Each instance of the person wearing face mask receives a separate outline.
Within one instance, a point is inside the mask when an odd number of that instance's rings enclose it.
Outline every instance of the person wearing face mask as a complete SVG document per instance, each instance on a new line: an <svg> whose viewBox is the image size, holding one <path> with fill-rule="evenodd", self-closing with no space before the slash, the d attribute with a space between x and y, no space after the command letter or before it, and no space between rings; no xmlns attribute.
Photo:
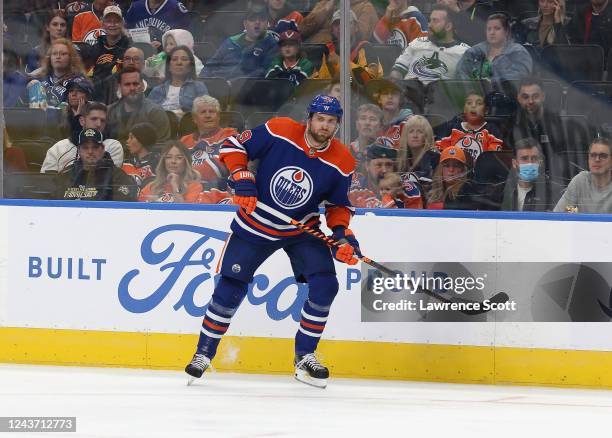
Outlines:
<svg viewBox="0 0 612 438"><path fill-rule="evenodd" d="M440 151L452 146L456 146L460 147L467 153L469 153L474 164L481 152L501 150L503 146L502 136L499 129L496 125L488 123L485 119L487 108L485 100L483 96L475 91L466 96L462 117L456 117L438 131L439 135L446 135L435 143Z"/></svg>
<svg viewBox="0 0 612 438"><path fill-rule="evenodd" d="M542 151L540 146L534 138L525 138L515 143L515 155L512 161L512 167L506 182L501 210L506 211L552 211L560 195L560 187L556 184L546 175Z"/></svg>

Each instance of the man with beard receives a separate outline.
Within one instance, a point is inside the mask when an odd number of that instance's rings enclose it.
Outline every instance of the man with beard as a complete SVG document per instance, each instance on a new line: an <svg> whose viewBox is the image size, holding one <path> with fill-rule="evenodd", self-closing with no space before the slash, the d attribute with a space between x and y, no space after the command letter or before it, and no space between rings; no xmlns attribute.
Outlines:
<svg viewBox="0 0 612 438"><path fill-rule="evenodd" d="M102 133L96 129L86 128L79 133L77 142L78 146L78 157L73 166L60 176L58 184L58 199L73 200L121 201L136 201L137 189L133 180L121 169L115 166L109 153L105 151Z"/></svg>
<svg viewBox="0 0 612 438"><path fill-rule="evenodd" d="M68 137L59 141L47 150L45 158L41 168L41 173L61 173L73 163L77 157L78 133L83 129L94 129L103 132L107 125L107 106L99 102L83 102L79 111L78 119L81 129L71 132ZM108 138L102 142L117 168L121 166L124 158L124 152L120 142L112 138Z"/></svg>
<svg viewBox="0 0 612 438"><path fill-rule="evenodd" d="M163 108L144 97L142 79L142 75L140 71L134 68L126 68L118 75L119 87L122 97L121 99L109 107L109 131L112 137L117 139L124 145L131 129L135 124L147 122L151 123L156 129L158 142L164 142L170 138L170 127L168 118Z"/></svg>
<svg viewBox="0 0 612 438"><path fill-rule="evenodd" d="M200 378L215 356L218 345L247 291L255 272L267 258L282 248L289 256L296 280L308 283L308 296L301 313L302 319L295 338L295 376L297 380L322 388L326 386L330 371L317 360L314 353L324 329L338 286L332 254L339 261L352 265L358 262L354 255L360 255L358 242L348 227L353 211L347 195L355 162L347 147L334 138L339 126L343 112L338 100L330 96L320 95L315 97L308 107L308 116L306 126L288 118L273 118L264 125L243 132L240 136L228 138L221 147L220 158L230 171L230 184L235 192L234 203L240 207L231 227L232 233L226 244L220 270L221 275L207 308L201 328L196 352L185 370L193 379ZM320 226L319 205L325 205L327 226L333 231L332 238L343 244L331 249L320 240L287 223L287 216L314 228ZM247 168L249 160L258 160L257 177Z"/></svg>
<svg viewBox="0 0 612 438"><path fill-rule="evenodd" d="M469 46L456 40L454 33L454 13L447 7L443 5L435 5L432 9L429 20L429 36L417 38L410 43L401 55L397 59L390 74L391 79L417 79L425 85L440 79L454 79L457 64Z"/></svg>

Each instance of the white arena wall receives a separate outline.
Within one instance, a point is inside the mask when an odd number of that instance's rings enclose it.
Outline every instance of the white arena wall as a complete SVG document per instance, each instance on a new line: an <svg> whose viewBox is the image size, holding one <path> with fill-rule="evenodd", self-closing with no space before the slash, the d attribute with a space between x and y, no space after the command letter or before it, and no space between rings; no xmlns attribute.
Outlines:
<svg viewBox="0 0 612 438"><path fill-rule="evenodd" d="M180 369L191 357L197 341L202 311L213 290L215 271L234 212L229 206L17 201L0 201L0 219L3 236L0 242L0 362L10 362ZM319 350L335 376L465 382L612 387L612 326L607 322L385 322L361 322L360 268L337 264L340 288ZM371 210L358 212L351 226L360 242L364 254L380 262L561 262L566 263L611 262L612 215L585 215ZM282 251L263 264L254 287L236 315L215 361L216 369L249 372L291 373L292 369L292 342L305 286L297 287L292 281L290 264Z"/></svg>

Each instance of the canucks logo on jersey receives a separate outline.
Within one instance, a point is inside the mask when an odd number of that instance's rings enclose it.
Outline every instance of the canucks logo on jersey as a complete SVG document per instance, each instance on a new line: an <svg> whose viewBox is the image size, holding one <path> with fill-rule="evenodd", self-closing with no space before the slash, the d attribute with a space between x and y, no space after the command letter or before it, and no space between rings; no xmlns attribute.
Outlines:
<svg viewBox="0 0 612 438"><path fill-rule="evenodd" d="M300 168L295 166L289 166L281 169L276 172L273 177L270 184L270 190L272 197L277 204L287 209L295 209L307 203L313 192L313 184L311 176L307 172Z"/></svg>

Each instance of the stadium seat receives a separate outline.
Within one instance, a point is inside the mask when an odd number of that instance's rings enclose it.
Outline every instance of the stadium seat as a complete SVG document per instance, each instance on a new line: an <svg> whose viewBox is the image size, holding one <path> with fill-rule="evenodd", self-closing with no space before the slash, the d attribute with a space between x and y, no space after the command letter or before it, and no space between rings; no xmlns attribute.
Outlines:
<svg viewBox="0 0 612 438"><path fill-rule="evenodd" d="M144 56L145 60L152 56L156 55L158 52L151 44L142 42L136 42L131 45L140 49L144 52ZM87 44L85 43L80 43L83 44Z"/></svg>
<svg viewBox="0 0 612 438"><path fill-rule="evenodd" d="M445 124L447 120L445 117L438 114L425 114L424 116L428 121L434 131L436 130L436 128L440 127Z"/></svg>
<svg viewBox="0 0 612 438"><path fill-rule="evenodd" d="M568 91L567 100L567 112L570 114L578 114L586 116L592 124L597 125L612 121L612 82L607 82L578 81L573 83Z"/></svg>
<svg viewBox="0 0 612 438"><path fill-rule="evenodd" d="M497 184L505 182L512 164L513 153L510 151L485 151L480 154L475 164L474 175L474 179L477 183L484 184Z"/></svg>
<svg viewBox="0 0 612 438"><path fill-rule="evenodd" d="M179 123L179 119L177 115L172 111L165 111L168 118L169 123L170 127L170 136L172 139L176 139L178 134Z"/></svg>
<svg viewBox="0 0 612 438"><path fill-rule="evenodd" d="M51 139L42 137L41 139L26 139L18 141L13 141L12 139L13 146L20 148L24 152L28 169L32 171L40 171L48 150L55 142Z"/></svg>
<svg viewBox="0 0 612 438"><path fill-rule="evenodd" d="M442 80L431 83L428 87L428 97L425 109L425 113L432 113L439 114L449 119L462 112L466 95L471 91L475 91L486 96L490 90L490 86L487 82L473 81L449 80Z"/></svg>
<svg viewBox="0 0 612 438"><path fill-rule="evenodd" d="M233 11L223 10L221 11L216 11L207 16L203 25L203 40L207 42L211 42L215 47L219 47L224 40L230 36L240 33L244 29L243 22L245 15L245 11Z"/></svg>
<svg viewBox="0 0 612 438"><path fill-rule="evenodd" d="M394 81L394 84L403 90L404 105L412 108L415 113L423 113L426 103L426 90L420 81L413 79L408 80L402 80ZM380 89L390 82L386 80L371 80L367 82L365 89L368 97L370 101L375 103Z"/></svg>
<svg viewBox="0 0 612 438"><path fill-rule="evenodd" d="M565 115L561 116L564 132L566 145L568 150L577 150L586 149L595 134L595 129L585 115Z"/></svg>
<svg viewBox="0 0 612 438"><path fill-rule="evenodd" d="M215 98L219 101L222 110L226 110L229 104L230 94L230 84L226 79L215 77L209 78L203 78L197 79L204 83L207 87L210 96Z"/></svg>
<svg viewBox="0 0 612 438"><path fill-rule="evenodd" d="M231 101L232 109L242 112L247 115L253 112L277 111L281 106L292 97L294 91L294 87L290 81L285 79L267 79L237 78L231 82Z"/></svg>
<svg viewBox="0 0 612 438"><path fill-rule="evenodd" d="M396 45L384 44L378 44L368 43L363 46L366 56L367 63L377 63L379 60L383 68L384 75L388 76L396 60L402 52L402 48Z"/></svg>
<svg viewBox="0 0 612 438"><path fill-rule="evenodd" d="M180 120L178 128L178 139L188 134L195 132L196 126L193 121L191 112L186 112Z"/></svg>
<svg viewBox="0 0 612 438"><path fill-rule="evenodd" d="M4 108L4 115L7 131L12 141L19 141L25 139L32 139L36 140L46 135L47 129L47 112L41 109L19 108Z"/></svg>
<svg viewBox="0 0 612 438"><path fill-rule="evenodd" d="M222 111L220 114L220 119L221 119L220 123L222 127L232 127L241 132L245 129L245 121L243 116L241 113L234 111Z"/></svg>
<svg viewBox="0 0 612 438"><path fill-rule="evenodd" d="M38 172L18 172L4 175L4 197L10 199L55 199L57 187L57 174L42 174Z"/></svg>
<svg viewBox="0 0 612 438"><path fill-rule="evenodd" d="M256 127L265 123L272 118L277 117L277 113L273 112L255 112L248 117L246 121L246 129L252 129Z"/></svg>
<svg viewBox="0 0 612 438"><path fill-rule="evenodd" d="M213 56L217 49L212 43L208 42L195 42L194 45L194 52L197 57L205 64L207 60Z"/></svg>
<svg viewBox="0 0 612 438"><path fill-rule="evenodd" d="M542 54L542 78L563 79L569 82L580 81L599 81L603 79L604 63L604 53L603 48L597 45L551 45L543 49Z"/></svg>
<svg viewBox="0 0 612 438"><path fill-rule="evenodd" d="M318 71L321 67L323 55L328 55L329 51L328 47L324 44L303 44L302 47L305 52L308 59L314 66L315 71Z"/></svg>

